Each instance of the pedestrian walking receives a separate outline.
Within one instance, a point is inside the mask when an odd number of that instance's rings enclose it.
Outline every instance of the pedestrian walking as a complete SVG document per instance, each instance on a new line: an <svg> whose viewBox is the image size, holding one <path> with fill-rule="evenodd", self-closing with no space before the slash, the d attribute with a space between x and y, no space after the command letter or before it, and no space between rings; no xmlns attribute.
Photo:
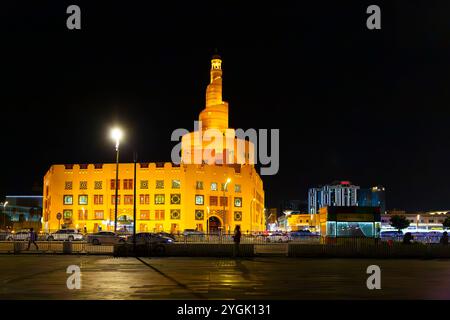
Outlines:
<svg viewBox="0 0 450 320"><path fill-rule="evenodd" d="M37 235L36 231L35 233L33 228L31 228L30 231L29 237L28 246L27 250L29 250L32 243L35 245L37 251L39 248L36 242L37 239Z"/></svg>
<svg viewBox="0 0 450 320"><path fill-rule="evenodd" d="M440 243L443 245L448 245L448 234L445 230L445 233L444 231L440 240Z"/></svg>
<svg viewBox="0 0 450 320"><path fill-rule="evenodd" d="M233 255L234 257L238 255L239 255L239 248L241 236L241 232L240 227L239 225L235 227L234 236L233 235L234 246Z"/></svg>

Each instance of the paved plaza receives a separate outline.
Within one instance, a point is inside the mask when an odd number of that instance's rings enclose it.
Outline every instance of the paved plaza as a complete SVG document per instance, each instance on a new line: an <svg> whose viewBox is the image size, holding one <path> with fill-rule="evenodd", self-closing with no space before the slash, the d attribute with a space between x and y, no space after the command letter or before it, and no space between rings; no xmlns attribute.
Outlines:
<svg viewBox="0 0 450 320"><path fill-rule="evenodd" d="M216 258L115 258L107 256L65 255L0 255L0 299L450 299L450 260L373 260L351 259L299 259L275 257L267 257L243 259ZM368 290L366 286L367 277L366 270L368 266L375 264L381 267L381 290ZM81 289L68 290L66 283L69 276L66 271L69 265L78 265L81 270Z"/></svg>

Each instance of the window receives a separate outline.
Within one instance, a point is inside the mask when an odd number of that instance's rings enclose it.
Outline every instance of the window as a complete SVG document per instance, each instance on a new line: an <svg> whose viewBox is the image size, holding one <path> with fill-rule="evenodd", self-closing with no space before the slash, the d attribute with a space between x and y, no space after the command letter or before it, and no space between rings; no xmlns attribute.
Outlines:
<svg viewBox="0 0 450 320"><path fill-rule="evenodd" d="M171 204L180 204L181 202L181 194L171 194Z"/></svg>
<svg viewBox="0 0 450 320"><path fill-rule="evenodd" d="M102 210L95 210L95 214L94 218L97 220L103 220L104 218L104 211Z"/></svg>
<svg viewBox="0 0 450 320"><path fill-rule="evenodd" d="M217 183L213 182L212 182L210 187L211 189L211 191L217 191Z"/></svg>
<svg viewBox="0 0 450 320"><path fill-rule="evenodd" d="M235 184L235 191L236 193L240 193L241 191L241 185L239 184Z"/></svg>
<svg viewBox="0 0 450 320"><path fill-rule="evenodd" d="M165 195L163 194L155 194L155 204L164 204L165 202Z"/></svg>
<svg viewBox="0 0 450 320"><path fill-rule="evenodd" d="M66 219L71 219L73 214L72 210L64 210L63 213L63 218Z"/></svg>
<svg viewBox="0 0 450 320"><path fill-rule="evenodd" d="M156 189L164 189L164 180L156 180Z"/></svg>
<svg viewBox="0 0 450 320"><path fill-rule="evenodd" d="M172 189L180 189L181 184L180 180L172 180Z"/></svg>
<svg viewBox="0 0 450 320"><path fill-rule="evenodd" d="M87 190L87 181L80 181L79 189L82 190Z"/></svg>
<svg viewBox="0 0 450 320"><path fill-rule="evenodd" d="M129 190L133 189L133 179L124 179L123 186L123 187L125 190Z"/></svg>
<svg viewBox="0 0 450 320"><path fill-rule="evenodd" d="M72 205L73 203L73 196L71 195L64 195L63 200L63 204L66 205Z"/></svg>
<svg viewBox="0 0 450 320"><path fill-rule="evenodd" d="M170 218L173 219L177 219L177 220L181 218L181 213L179 209L171 209L170 212Z"/></svg>
<svg viewBox="0 0 450 320"><path fill-rule="evenodd" d="M210 205L211 206L217 206L218 204L218 197L216 196L210 196L210 201L209 199Z"/></svg>
<svg viewBox="0 0 450 320"><path fill-rule="evenodd" d="M228 191L228 182L227 184L225 183L221 183L221 191Z"/></svg>
<svg viewBox="0 0 450 320"><path fill-rule="evenodd" d="M139 198L140 198L140 204L150 204L150 195L148 194L141 194Z"/></svg>
<svg viewBox="0 0 450 320"><path fill-rule="evenodd" d="M204 205L204 196L202 195L195 195L195 204L198 205Z"/></svg>
<svg viewBox="0 0 450 320"><path fill-rule="evenodd" d="M140 219L143 220L149 220L150 218L150 211L148 210L141 210L140 213Z"/></svg>
<svg viewBox="0 0 450 320"><path fill-rule="evenodd" d="M87 205L88 203L88 196L86 195L79 195L78 198L78 204L81 205Z"/></svg>
<svg viewBox="0 0 450 320"><path fill-rule="evenodd" d="M203 190L203 181L196 181L196 189L199 190Z"/></svg>
<svg viewBox="0 0 450 320"><path fill-rule="evenodd" d="M140 168L143 169L148 169L149 167L149 163L140 163Z"/></svg>
<svg viewBox="0 0 450 320"><path fill-rule="evenodd" d="M204 210L195 210L195 220L204 220Z"/></svg>
<svg viewBox="0 0 450 320"><path fill-rule="evenodd" d="M127 205L133 204L133 195L124 195L124 204Z"/></svg>
<svg viewBox="0 0 450 320"><path fill-rule="evenodd" d="M141 180L140 183L140 188L143 189L148 189L148 180Z"/></svg>
<svg viewBox="0 0 450 320"><path fill-rule="evenodd" d="M95 181L94 184L94 189L97 190L101 190L102 188L102 181Z"/></svg>
<svg viewBox="0 0 450 320"><path fill-rule="evenodd" d="M98 169L96 170L101 169L103 168L103 164L94 164L94 169Z"/></svg>
<svg viewBox="0 0 450 320"><path fill-rule="evenodd" d="M238 197L235 197L234 200L234 206L237 207L242 207L242 198Z"/></svg>
<svg viewBox="0 0 450 320"><path fill-rule="evenodd" d="M228 197L220 197L220 206L228 206Z"/></svg>
<svg viewBox="0 0 450 320"><path fill-rule="evenodd" d="M103 203L103 195L94 195L94 204L97 205L102 205Z"/></svg>
<svg viewBox="0 0 450 320"><path fill-rule="evenodd" d="M111 198L111 204L113 204L114 206L116 197L115 195L112 195ZM117 198L117 203L119 206L120 202L120 195L118 195Z"/></svg>
<svg viewBox="0 0 450 320"><path fill-rule="evenodd" d="M234 214L234 221L242 221L242 212L240 211L235 211Z"/></svg>
<svg viewBox="0 0 450 320"><path fill-rule="evenodd" d="M65 184L65 190L72 190L72 181L66 181Z"/></svg>
<svg viewBox="0 0 450 320"><path fill-rule="evenodd" d="M81 209L83 210L78 210L78 219L81 220L88 220L88 212L89 211L85 210Z"/></svg>
<svg viewBox="0 0 450 320"><path fill-rule="evenodd" d="M434 223L434 219L430 219L429 222L430 223Z"/></svg>
<svg viewBox="0 0 450 320"><path fill-rule="evenodd" d="M81 164L79 165L81 170L87 170L88 168L88 164Z"/></svg>
<svg viewBox="0 0 450 320"><path fill-rule="evenodd" d="M116 185L115 182L116 182L115 179L111 179L110 182L110 186L111 190L115 190ZM120 179L118 179L118 183L117 185L119 190L120 188Z"/></svg>
<svg viewBox="0 0 450 320"><path fill-rule="evenodd" d="M73 164L66 164L64 165L65 169L66 170L72 170L73 168Z"/></svg>
<svg viewBox="0 0 450 320"><path fill-rule="evenodd" d="M155 213L154 220L164 220L165 218L165 210L155 210Z"/></svg>

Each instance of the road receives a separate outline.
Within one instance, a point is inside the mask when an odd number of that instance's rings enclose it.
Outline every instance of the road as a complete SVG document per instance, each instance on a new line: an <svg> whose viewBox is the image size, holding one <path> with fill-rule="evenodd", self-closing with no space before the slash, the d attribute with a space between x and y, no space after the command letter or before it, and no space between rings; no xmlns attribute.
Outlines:
<svg viewBox="0 0 450 320"><path fill-rule="evenodd" d="M213 258L116 258L103 256L69 255L0 255L0 299L450 299L450 260L374 260L352 259L297 259L277 257L252 258L247 259ZM368 290L366 286L366 267L376 264L381 267L381 290ZM66 283L68 276L66 270L69 265L78 265L81 269L81 289L68 290Z"/></svg>

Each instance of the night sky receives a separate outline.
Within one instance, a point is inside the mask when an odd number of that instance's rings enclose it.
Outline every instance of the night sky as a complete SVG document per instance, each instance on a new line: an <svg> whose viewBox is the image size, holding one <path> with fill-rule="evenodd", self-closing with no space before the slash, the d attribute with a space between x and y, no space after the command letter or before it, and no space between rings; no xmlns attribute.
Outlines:
<svg viewBox="0 0 450 320"><path fill-rule="evenodd" d="M224 99L230 103L230 126L236 128L280 128L280 172L274 176L263 176L267 207L277 206L282 199L307 200L307 188L339 180L348 180L363 187L385 185L388 209L429 210L450 208L450 34L449 3L444 1L314 1L309 4L298 1L282 4L240 1L119 1L25 1L11 3L4 3L0 12L1 61L0 118L1 148L0 195L29 194L52 164L114 162L114 147L109 138L109 127L119 122L126 130L126 139L122 145L121 161L132 161L132 150L137 150L141 161L170 161L170 152L175 143L170 141L171 132L177 128L193 129L193 122L204 107L204 93L209 80L210 58L216 47L223 58L224 80ZM73 32L66 28L66 7L78 3L82 12L82 30ZM369 4L379 4L382 11L382 29L373 31L366 29L366 9Z"/></svg>

